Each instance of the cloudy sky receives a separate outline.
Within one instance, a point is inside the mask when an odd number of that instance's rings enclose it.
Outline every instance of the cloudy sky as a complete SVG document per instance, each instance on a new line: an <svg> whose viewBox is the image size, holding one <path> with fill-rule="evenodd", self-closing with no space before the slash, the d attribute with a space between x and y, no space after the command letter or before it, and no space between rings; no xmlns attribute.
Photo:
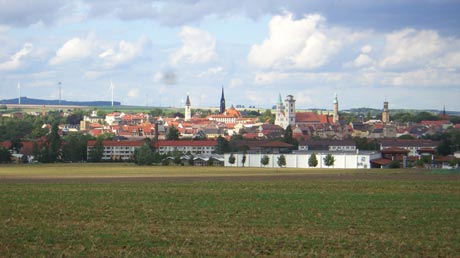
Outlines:
<svg viewBox="0 0 460 258"><path fill-rule="evenodd" d="M72 1L52 0L0 0L0 99L14 98L18 96L17 83L21 84L22 96L33 98L57 99L59 94L58 85L62 82L62 98L68 100L110 100L110 82L113 81L115 99L127 105L182 106L188 92L193 106L218 106L222 85L225 89L227 103L270 107L276 102L279 93L283 96L293 94L299 108L332 108L333 94L338 93L340 108L366 107L381 108L386 98L390 103L390 108L442 109L445 104L447 110L460 111L460 0L389 0L385 1L351 0L317 1L277 0L167 0L76 0Z"/></svg>

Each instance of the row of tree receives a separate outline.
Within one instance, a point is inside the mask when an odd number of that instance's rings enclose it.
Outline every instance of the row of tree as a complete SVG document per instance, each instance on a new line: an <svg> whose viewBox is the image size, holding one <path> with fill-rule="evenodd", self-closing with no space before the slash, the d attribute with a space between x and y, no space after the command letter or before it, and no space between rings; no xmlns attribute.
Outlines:
<svg viewBox="0 0 460 258"><path fill-rule="evenodd" d="M327 154L323 159L325 165L329 167L334 165L335 161L335 159L333 155L329 154ZM308 162L309 167L315 167L318 165L318 161L315 153L312 153L312 154L309 159ZM286 160L285 154L281 154L277 159L277 164L279 167L283 167L287 165ZM267 166L269 164L270 160L269 155L266 155L262 156L261 161L260 161L263 166ZM229 157L228 162L233 165L234 163L235 165L236 159L232 152ZM244 151L241 161L243 168L246 162L246 157L247 153L245 152Z"/></svg>

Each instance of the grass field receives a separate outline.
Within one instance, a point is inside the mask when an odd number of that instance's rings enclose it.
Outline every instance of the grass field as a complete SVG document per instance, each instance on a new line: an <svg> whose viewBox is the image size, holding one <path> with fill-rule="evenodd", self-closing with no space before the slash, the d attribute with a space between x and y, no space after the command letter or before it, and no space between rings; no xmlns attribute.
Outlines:
<svg viewBox="0 0 460 258"><path fill-rule="evenodd" d="M367 177L362 179L362 172L323 170L307 171L312 174L325 173L336 177L311 179L307 177L244 181L246 175L270 176L274 174L302 174L305 170L283 170L205 168L207 169L121 166L106 165L56 165L12 166L0 167L0 182L4 178L45 178L82 176L93 177L176 177L191 176L202 177L201 180L185 181L124 183L120 181L112 183L37 183L32 181L25 183L0 183L0 253L0 257L201 257L248 257L261 256L290 257L323 256L349 257L364 256L380 257L397 256L422 257L454 257L460 254L460 174L431 176L437 172L376 170L366 171ZM212 180L213 175L229 177L237 176L241 180ZM344 174L352 175L351 179L339 179ZM380 180L381 173L387 173L385 180ZM412 178L413 173L423 174Z"/></svg>

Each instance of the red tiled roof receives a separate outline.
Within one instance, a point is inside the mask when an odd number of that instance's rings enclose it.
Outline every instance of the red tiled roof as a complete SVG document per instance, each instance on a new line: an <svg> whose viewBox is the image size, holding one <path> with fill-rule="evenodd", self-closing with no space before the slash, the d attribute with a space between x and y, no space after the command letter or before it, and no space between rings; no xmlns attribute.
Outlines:
<svg viewBox="0 0 460 258"><path fill-rule="evenodd" d="M280 148L290 148L294 146L290 144L283 142L275 141L273 142L267 142L260 145L261 147L265 147Z"/></svg>
<svg viewBox="0 0 460 258"><path fill-rule="evenodd" d="M379 158L371 160L370 161L370 162L378 165L385 165L383 166L387 165L392 162L392 160L384 158Z"/></svg>
<svg viewBox="0 0 460 258"><path fill-rule="evenodd" d="M131 146L138 147L143 145L144 141L121 141L107 140L103 140L102 143L105 146ZM96 141L97 140L89 140L87 144L87 145L91 147L95 145Z"/></svg>
<svg viewBox="0 0 460 258"><path fill-rule="evenodd" d="M446 124L450 124L452 123L448 120L422 120L421 123L423 125L436 125L440 126Z"/></svg>
<svg viewBox="0 0 460 258"><path fill-rule="evenodd" d="M402 148L392 147L391 148L387 148L383 149L380 151L381 153L390 154L406 154L410 152L411 151Z"/></svg>
<svg viewBox="0 0 460 258"><path fill-rule="evenodd" d="M319 123L320 121L318 115L312 112L297 112L299 113L295 113L295 118L297 122L308 122L310 123L315 122Z"/></svg>
<svg viewBox="0 0 460 258"><path fill-rule="evenodd" d="M217 146L217 141L213 140L208 140L198 141L200 140L194 141L184 141L176 140L178 141L170 140L165 140L163 141L158 141L154 143L154 146L158 148L158 147L169 146L194 146L198 147L207 146Z"/></svg>

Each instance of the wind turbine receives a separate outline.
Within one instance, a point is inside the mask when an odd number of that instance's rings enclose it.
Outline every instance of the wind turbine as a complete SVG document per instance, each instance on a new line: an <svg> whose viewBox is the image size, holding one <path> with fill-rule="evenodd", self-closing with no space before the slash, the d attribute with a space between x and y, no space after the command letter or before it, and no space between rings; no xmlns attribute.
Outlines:
<svg viewBox="0 0 460 258"><path fill-rule="evenodd" d="M18 103L20 106L21 102L21 92L20 83L19 81L17 85L18 91Z"/></svg>
<svg viewBox="0 0 460 258"><path fill-rule="evenodd" d="M111 79L110 83L111 93L111 105L113 108L114 104L114 87Z"/></svg>

